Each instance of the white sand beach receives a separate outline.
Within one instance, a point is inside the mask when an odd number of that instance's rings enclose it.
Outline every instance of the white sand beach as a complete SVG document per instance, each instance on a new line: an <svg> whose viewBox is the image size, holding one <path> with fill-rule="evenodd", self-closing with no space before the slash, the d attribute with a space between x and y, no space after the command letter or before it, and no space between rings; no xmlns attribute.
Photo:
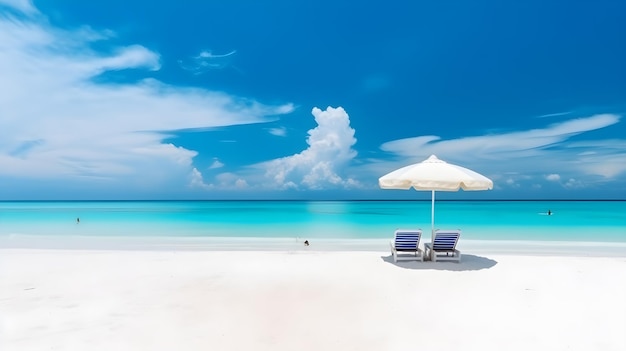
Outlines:
<svg viewBox="0 0 626 351"><path fill-rule="evenodd" d="M388 252L356 251L352 252L292 250L286 251L221 251L5 249L0 249L0 351L73 350L384 350L426 349L431 350L626 350L626 257L590 257L505 254L477 254L466 252L461 263L405 262L395 264Z"/></svg>

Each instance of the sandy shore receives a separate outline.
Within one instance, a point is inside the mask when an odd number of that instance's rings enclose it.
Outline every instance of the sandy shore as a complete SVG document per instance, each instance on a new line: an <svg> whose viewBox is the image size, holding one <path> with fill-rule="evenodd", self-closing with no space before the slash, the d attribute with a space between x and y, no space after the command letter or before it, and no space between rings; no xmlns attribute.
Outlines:
<svg viewBox="0 0 626 351"><path fill-rule="evenodd" d="M388 252L286 251L170 251L15 249L0 249L0 351L58 350L398 350L417 349L440 350L626 350L626 257L600 257L500 255L466 254L462 263L393 263Z"/></svg>

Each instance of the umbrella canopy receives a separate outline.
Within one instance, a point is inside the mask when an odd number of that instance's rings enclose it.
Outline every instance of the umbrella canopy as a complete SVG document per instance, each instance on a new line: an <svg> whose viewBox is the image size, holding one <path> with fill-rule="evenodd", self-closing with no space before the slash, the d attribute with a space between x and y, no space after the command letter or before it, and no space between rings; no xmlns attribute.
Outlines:
<svg viewBox="0 0 626 351"><path fill-rule="evenodd" d="M421 162L398 169L379 178L379 186L383 189L410 189L431 191L431 229L434 233L434 211L435 191L457 191L461 189L469 191L489 190L493 188L493 182L486 177L478 173L463 167L448 163L437 158L435 155L431 155L428 159Z"/></svg>

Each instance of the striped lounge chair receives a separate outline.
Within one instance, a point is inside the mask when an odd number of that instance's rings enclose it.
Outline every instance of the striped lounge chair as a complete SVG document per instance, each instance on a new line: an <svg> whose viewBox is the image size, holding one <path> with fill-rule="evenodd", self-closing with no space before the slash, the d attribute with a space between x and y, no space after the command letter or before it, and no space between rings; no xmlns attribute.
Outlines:
<svg viewBox="0 0 626 351"><path fill-rule="evenodd" d="M439 261L453 261L460 262L461 258L461 252L455 248L460 237L461 231L459 230L443 230L437 229L434 233L432 243L425 243L425 255L430 258L430 260L434 262Z"/></svg>
<svg viewBox="0 0 626 351"><path fill-rule="evenodd" d="M390 242L391 252L395 263L400 260L414 260L423 261L424 253L419 247L422 232L419 228L415 230L399 229L394 232L394 238L393 242Z"/></svg>

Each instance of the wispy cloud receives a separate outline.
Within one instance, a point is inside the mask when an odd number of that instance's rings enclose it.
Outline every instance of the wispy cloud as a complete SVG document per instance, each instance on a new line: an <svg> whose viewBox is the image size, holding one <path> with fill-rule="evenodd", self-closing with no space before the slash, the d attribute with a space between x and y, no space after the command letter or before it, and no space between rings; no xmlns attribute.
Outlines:
<svg viewBox="0 0 626 351"><path fill-rule="evenodd" d="M571 111L567 111L565 112L551 113L538 116L537 117L537 118L541 118L556 117L561 116L568 115L572 113Z"/></svg>
<svg viewBox="0 0 626 351"><path fill-rule="evenodd" d="M182 60L178 60L180 67L196 75L202 74L212 70L216 70L223 69L232 65L232 58L236 53L236 49L225 54L214 54L209 51L201 51L198 55Z"/></svg>
<svg viewBox="0 0 626 351"><path fill-rule="evenodd" d="M0 7L5 6L19 12L29 15L33 15L39 12L38 11L33 4L32 0L0 0Z"/></svg>
<svg viewBox="0 0 626 351"><path fill-rule="evenodd" d="M620 116L612 114L600 114L585 118L574 119L559 123L553 124L545 128L532 130L472 137L468 137L452 140L441 140L436 136L424 136L404 139L388 142L382 145L380 149L399 155L416 158L421 158L435 151L445 157L458 158L460 154L464 156L472 154L482 158L493 158L499 154L505 153L510 157L513 153L521 156L534 154L540 150L550 147L579 134L613 125L619 122Z"/></svg>
<svg viewBox="0 0 626 351"><path fill-rule="evenodd" d="M420 161L432 154L450 162L468 166L506 184L513 185L527 177L552 181L557 181L564 178L568 186L582 186L596 182L601 178L611 178L626 172L626 140L594 140L578 141L575 137L584 135L589 132L619 124L621 116L614 114L598 114L589 117L573 119L536 129L499 134L493 134L444 140L437 136L422 136L391 141L381 145L381 149L395 155L395 161L381 161L370 165L370 169L377 172L381 175L401 165Z"/></svg>
<svg viewBox="0 0 626 351"><path fill-rule="evenodd" d="M280 136L282 137L286 136L287 132L286 128L282 127L278 127L280 128L269 128L268 131L271 134L276 136Z"/></svg>
<svg viewBox="0 0 626 351"><path fill-rule="evenodd" d="M95 51L92 44L97 41L104 46L112 35L111 31L99 31L86 27L75 30L67 30L54 27L41 15L31 16L36 11L29 1L1 1L23 15L17 16L6 14L0 17L0 77L5 88L0 96L1 113L0 144L0 176L31 178L42 177L64 179L68 177L102 179L113 182L145 182L144 174L150 174L150 181L163 182L186 179L193 169L192 160L198 153L163 141L171 131L262 122L275 119L277 115L291 112L295 108L290 104L271 106L250 99L232 96L221 92L189 87L176 87L149 77L151 72L160 68L159 54L139 44L112 48L105 53ZM136 69L145 72L146 78L137 82L109 84L93 79L110 70Z"/></svg>

